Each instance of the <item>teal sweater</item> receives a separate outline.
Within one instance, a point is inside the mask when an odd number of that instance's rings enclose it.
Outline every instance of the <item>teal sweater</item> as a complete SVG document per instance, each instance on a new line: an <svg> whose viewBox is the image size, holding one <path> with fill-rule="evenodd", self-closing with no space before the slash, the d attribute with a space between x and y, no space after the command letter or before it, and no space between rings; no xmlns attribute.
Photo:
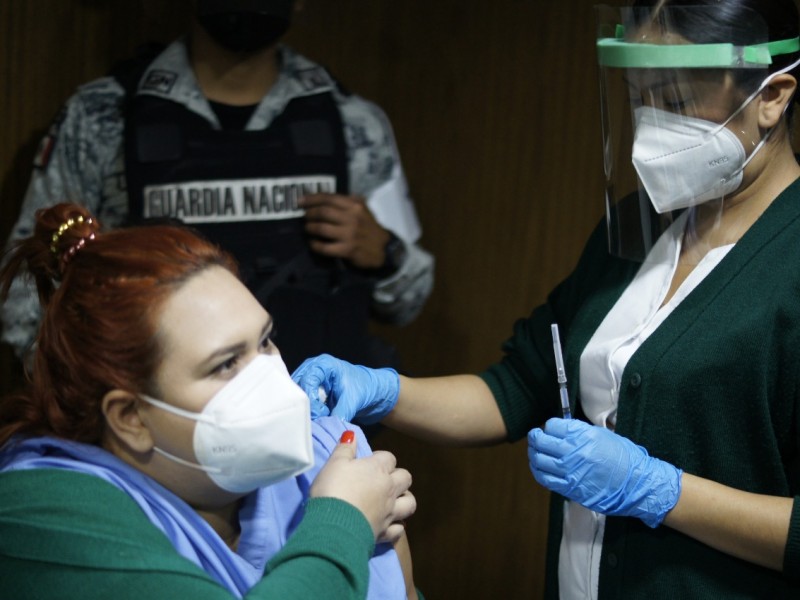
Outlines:
<svg viewBox="0 0 800 600"><path fill-rule="evenodd" d="M635 518L607 518L599 578L600 598L638 599L677 598L800 598L800 470L800 388L800 179L781 194L720 263L674 311L628 361L621 382L616 431L688 473L754 493L795 498L782 574L727 556L665 526L652 530ZM550 323L559 323L569 380L579 382L579 356L610 309L633 278L640 265L608 255L605 228L602 224L593 234L574 272L551 293L546 303L515 324L513 337L504 344L504 360L481 373L498 403L512 441L522 438L529 429L560 413ZM564 504L554 498L551 507L546 596L557 598L557 561ZM572 387L573 414L581 415L578 385Z"/></svg>
<svg viewBox="0 0 800 600"><path fill-rule="evenodd" d="M37 469L0 473L0 597L23 600L29 598L98 599L230 599L232 595L197 566L177 553L167 537L153 525L131 498L111 484L91 475L58 469ZM268 574L245 597L251 599L365 598L367 590L369 558L375 548L371 528L359 510L342 501L326 497L308 501L303 520L285 546L267 565Z"/></svg>

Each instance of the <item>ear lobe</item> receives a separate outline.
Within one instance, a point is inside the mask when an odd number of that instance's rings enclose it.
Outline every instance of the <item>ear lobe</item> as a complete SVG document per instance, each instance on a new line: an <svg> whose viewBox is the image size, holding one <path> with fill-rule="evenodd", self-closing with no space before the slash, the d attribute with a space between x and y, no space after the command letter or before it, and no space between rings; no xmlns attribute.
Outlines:
<svg viewBox="0 0 800 600"><path fill-rule="evenodd" d="M146 453L151 451L153 447L153 440L149 430L141 418L138 409L139 400L135 394L119 389L115 389L108 392L103 398L101 405L108 427L122 445L127 446L131 451L139 453Z"/></svg>
<svg viewBox="0 0 800 600"><path fill-rule="evenodd" d="M781 74L774 77L763 91L761 95L761 103L759 111L759 126L765 129L768 129L776 126L780 120L788 103L793 101L793 96L797 87L797 82L795 78L788 74Z"/></svg>

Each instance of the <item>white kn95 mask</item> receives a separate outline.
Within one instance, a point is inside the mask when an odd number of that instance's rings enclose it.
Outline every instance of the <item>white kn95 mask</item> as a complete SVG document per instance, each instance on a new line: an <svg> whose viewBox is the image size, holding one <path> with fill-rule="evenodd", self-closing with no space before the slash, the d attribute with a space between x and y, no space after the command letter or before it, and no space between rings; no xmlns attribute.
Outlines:
<svg viewBox="0 0 800 600"><path fill-rule="evenodd" d="M737 190L741 184L746 158L745 150L739 138L723 125L696 118L678 115L649 106L642 106L635 109L636 127L632 157L635 169L656 211L660 213L684 208L728 195Z"/></svg>
<svg viewBox="0 0 800 600"><path fill-rule="evenodd" d="M177 457L157 447L155 451L168 458L183 465L204 471L212 481L222 489L236 493L247 493L299 474L313 466L313 457L309 400L303 391L292 380L280 356L260 354L249 363L216 394L199 413L181 409L146 395L140 396L148 403L179 416L196 421L193 443L197 463Z"/></svg>

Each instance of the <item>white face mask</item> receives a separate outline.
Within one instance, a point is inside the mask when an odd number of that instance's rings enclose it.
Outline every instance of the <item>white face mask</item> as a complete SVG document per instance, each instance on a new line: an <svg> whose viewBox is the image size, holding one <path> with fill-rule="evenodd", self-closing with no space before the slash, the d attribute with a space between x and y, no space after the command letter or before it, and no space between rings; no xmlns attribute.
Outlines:
<svg viewBox="0 0 800 600"><path fill-rule="evenodd" d="M800 60L770 75L733 113L724 123L720 124L696 118L684 116L647 106L635 108L635 132L632 156L633 165L656 211L662 213L695 205L731 194L741 186L744 169L769 138L774 128L770 129L748 157L740 140L725 126L759 94L776 75L788 72L800 64Z"/></svg>
<svg viewBox="0 0 800 600"><path fill-rule="evenodd" d="M169 412L196 421L193 440L194 452L199 464L176 457L157 447L155 451L180 464L204 471L214 483L224 490L236 493L246 493L299 474L313 466L313 455L311 435L310 404L306 395L292 380L279 355L259 355L212 397L200 413L187 411L142 394L144 401Z"/></svg>
<svg viewBox="0 0 800 600"><path fill-rule="evenodd" d="M642 106L635 110L636 126L632 157L635 169L656 211L662 213L683 208L727 195L738 189L742 181L742 171L747 162L744 147L737 137L723 125L695 118L678 115L648 106Z"/></svg>

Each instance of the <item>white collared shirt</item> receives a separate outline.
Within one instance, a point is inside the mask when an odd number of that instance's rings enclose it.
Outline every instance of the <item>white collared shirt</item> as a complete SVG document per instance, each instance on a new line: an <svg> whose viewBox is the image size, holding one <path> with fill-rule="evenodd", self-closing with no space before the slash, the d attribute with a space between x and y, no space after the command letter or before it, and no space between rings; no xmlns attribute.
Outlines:
<svg viewBox="0 0 800 600"><path fill-rule="evenodd" d="M664 303L677 267L686 220L684 212L660 238L634 278L594 334L581 356L580 365L580 392L582 409L591 423L611 429L615 428L621 376L629 360L644 342L729 252L733 244L711 249L693 270L668 302ZM597 598L601 554L605 523L605 516L585 508L575 502L565 501L562 538L559 555L559 578L560 596L562 600Z"/></svg>

